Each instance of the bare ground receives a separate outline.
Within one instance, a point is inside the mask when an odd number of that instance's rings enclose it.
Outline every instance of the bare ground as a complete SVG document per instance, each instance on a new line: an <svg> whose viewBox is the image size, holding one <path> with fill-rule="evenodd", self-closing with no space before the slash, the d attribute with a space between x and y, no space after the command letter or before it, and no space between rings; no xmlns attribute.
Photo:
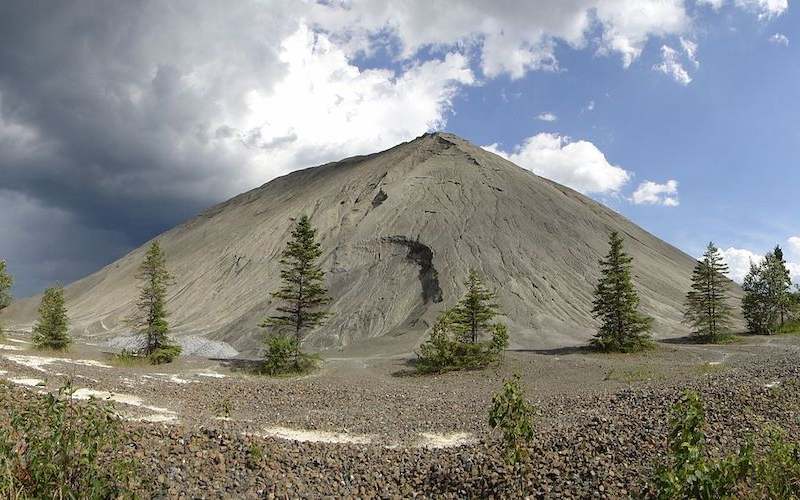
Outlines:
<svg viewBox="0 0 800 500"><path fill-rule="evenodd" d="M668 408L687 385L702 391L709 405L710 443L718 450L730 449L749 432L775 422L795 433L800 431L797 416L800 393L798 362L799 336L745 337L730 345L700 345L678 340L660 343L650 352L633 355L605 355L578 348L508 352L503 366L480 371L425 377L410 375L409 356L383 357L329 356L320 371L300 379L266 379L209 360L189 357L167 367L117 366L95 346L78 345L68 354L35 351L19 336L0 342L0 375L27 397L34 391L55 390L69 378L81 397L109 398L128 422L129 444L123 452L136 457L145 472L142 487L149 495L205 497L318 496L515 496L523 492L533 496L624 496L639 491L664 448ZM537 436L530 449L531 459L521 471L512 471L501 462L497 439L486 423L491 396L512 373L520 373L529 398L538 407Z"/></svg>

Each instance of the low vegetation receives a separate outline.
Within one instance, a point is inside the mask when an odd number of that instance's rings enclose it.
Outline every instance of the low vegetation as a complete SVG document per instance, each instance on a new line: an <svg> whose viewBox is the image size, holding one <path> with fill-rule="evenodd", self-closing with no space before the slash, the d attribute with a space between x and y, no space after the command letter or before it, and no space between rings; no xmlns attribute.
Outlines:
<svg viewBox="0 0 800 500"><path fill-rule="evenodd" d="M135 485L136 474L133 463L113 458L113 453L119 445L120 434L118 417L106 406L91 400L85 403L73 400L71 387L67 385L56 393L27 399L24 404L7 408L0 418L0 497L18 499L52 498L81 499L133 498L132 489ZM3 384L0 391L5 392L13 390Z"/></svg>
<svg viewBox="0 0 800 500"><path fill-rule="evenodd" d="M486 289L475 271L471 271L465 283L466 293L456 306L443 312L431 330L429 339L421 345L415 367L419 373L441 373L449 371L479 369L500 361L503 352L508 346L509 340L507 326L493 321L498 312L498 305L494 303L495 294Z"/></svg>
<svg viewBox="0 0 800 500"><path fill-rule="evenodd" d="M788 442L783 431L774 427L768 429L762 436L763 445L760 449L755 446L756 441L752 436L736 453L722 457L712 457L707 448L705 434L706 421L703 401L697 392L686 391L672 409L668 442L668 461L657 469L650 491L650 497L661 499L690 498L705 499L728 498L769 498L773 499L796 498L800 495L800 445Z"/></svg>
<svg viewBox="0 0 800 500"><path fill-rule="evenodd" d="M632 258L624 252L622 237L616 232L612 232L609 241L610 250L607 256L599 261L601 268L601 276L595 290L592 314L601 324L597 333L590 343L604 352L636 352L649 348L652 344L649 333L653 319L639 312L639 297L632 282Z"/></svg>
<svg viewBox="0 0 800 500"><path fill-rule="evenodd" d="M318 262L322 252L320 243L316 241L316 231L307 215L302 215L297 221L292 232L292 237L281 256L281 288L271 295L280 302L276 309L277 313L268 317L260 326L267 329L264 360L261 372L272 376L305 374L317 366L319 358L302 352L302 342L304 334L309 330L321 325L328 313L320 308L331 301L324 283L324 274Z"/></svg>
<svg viewBox="0 0 800 500"><path fill-rule="evenodd" d="M605 378L606 381L614 381L628 383L647 381L657 378L663 378L663 375L660 375L652 368L644 366L637 366L639 367L623 368L616 368L609 370Z"/></svg>
<svg viewBox="0 0 800 500"><path fill-rule="evenodd" d="M45 290L38 310L39 318L33 329L32 339L35 346L40 349L67 350L71 342L69 334L67 311L65 306L63 286L58 285Z"/></svg>
<svg viewBox="0 0 800 500"><path fill-rule="evenodd" d="M506 381L501 391L494 395L489 414L489 424L492 428L501 432L504 446L504 458L508 464L514 465L525 459L528 455L528 446L534 437L533 422L535 408L525 400L524 392L521 386L519 376L515 375L512 379Z"/></svg>
<svg viewBox="0 0 800 500"><path fill-rule="evenodd" d="M13 285L13 277L8 272L6 263L4 260L0 260L0 315L4 309L10 305L12 301L11 288ZM0 339L4 338L5 335L3 325L0 318Z"/></svg>
<svg viewBox="0 0 800 500"><path fill-rule="evenodd" d="M296 338L286 335L278 334L267 338L265 355L261 368L261 373L271 376L281 376L302 375L312 372L319 364L322 361L318 355L303 352Z"/></svg>

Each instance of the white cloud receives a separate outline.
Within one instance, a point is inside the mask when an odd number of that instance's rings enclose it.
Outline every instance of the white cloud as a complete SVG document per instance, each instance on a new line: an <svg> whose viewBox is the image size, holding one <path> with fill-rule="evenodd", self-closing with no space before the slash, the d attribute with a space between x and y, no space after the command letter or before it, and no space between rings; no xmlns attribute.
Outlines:
<svg viewBox="0 0 800 500"><path fill-rule="evenodd" d="M741 283L746 275L749 271L751 262L756 264L763 259L763 255L760 255L748 250L732 247L725 249L720 249L723 258L729 267L729 277L736 282Z"/></svg>
<svg viewBox="0 0 800 500"><path fill-rule="evenodd" d="M539 114L537 117L538 120L548 122L553 122L558 120L556 119L558 119L556 115L550 112L546 112Z"/></svg>
<svg viewBox="0 0 800 500"><path fill-rule="evenodd" d="M759 19L766 20L782 15L788 9L788 0L735 0L736 6L754 13L758 15Z"/></svg>
<svg viewBox="0 0 800 500"><path fill-rule="evenodd" d="M287 68L287 74L269 90L254 89L247 94L246 101L249 112L238 131L239 138L253 150L254 163L288 169L387 147L416 136L422 131L443 127L454 96L460 85L470 85L475 81L465 56L454 52L439 60L432 60L408 67L400 74L381 69L360 70L349 62L346 54L324 35L315 33L304 27L283 42L280 58ZM253 182L264 177L263 172L256 171Z"/></svg>
<svg viewBox="0 0 800 500"><path fill-rule="evenodd" d="M663 73L671 77L677 82L683 85L687 85L693 80L690 76L679 60L679 55L677 51L666 45L661 46L662 62L653 66L653 70Z"/></svg>
<svg viewBox="0 0 800 500"><path fill-rule="evenodd" d="M730 270L729 277L740 284L749 271L751 262L758 263L764 258L764 254L759 254L749 250L732 247L720 250ZM800 283L800 262L798 262L800 255L795 255L795 260L787 262L787 267L790 273L793 283L797 284ZM789 238L790 244L792 244L792 238Z"/></svg>
<svg viewBox="0 0 800 500"><path fill-rule="evenodd" d="M691 40L680 37L680 42L688 60L692 63L695 68L698 68L700 64L697 58L697 51L698 47L697 43Z"/></svg>
<svg viewBox="0 0 800 500"><path fill-rule="evenodd" d="M537 174L565 185L584 193L615 194L631 179L631 174L619 166L609 163L605 156L593 143L581 140L573 141L568 137L550 133L541 133L527 139L510 153L500 150L497 144L483 147Z"/></svg>
<svg viewBox="0 0 800 500"><path fill-rule="evenodd" d="M774 44L779 45L787 46L789 45L789 41L788 37L781 33L774 33L769 39L770 42Z"/></svg>
<svg viewBox="0 0 800 500"><path fill-rule="evenodd" d="M726 0L697 0L698 5L706 5L710 7L715 10L719 10L725 1Z"/></svg>
<svg viewBox="0 0 800 500"><path fill-rule="evenodd" d="M796 259L800 261L800 236L793 236L789 238L788 237L787 241L789 245L789 251L792 256Z"/></svg>
<svg viewBox="0 0 800 500"><path fill-rule="evenodd" d="M592 45L602 54L615 53L621 55L625 68L639 57L649 38L683 34L690 30L691 22L682 0L541 0L534 2L475 0L467 2L432 2L428 0L408 0L401 2L390 0L340 0L312 6L309 18L315 25L334 34L352 51L369 51L375 38L392 38L401 44L401 59L410 59L424 47L473 47L477 49L483 74L490 78L503 74L521 78L527 71L540 69L555 70L559 67L554 52L555 40L576 48ZM602 30L599 38L593 36L598 25Z"/></svg>
<svg viewBox="0 0 800 500"><path fill-rule="evenodd" d="M678 182L675 180L670 180L662 184L650 181L642 182L634 192L631 199L636 204L648 204L661 205L673 207L679 205L678 194Z"/></svg>
<svg viewBox="0 0 800 500"><path fill-rule="evenodd" d="M595 108L595 102L594 100L590 100L585 109L588 111L593 111Z"/></svg>

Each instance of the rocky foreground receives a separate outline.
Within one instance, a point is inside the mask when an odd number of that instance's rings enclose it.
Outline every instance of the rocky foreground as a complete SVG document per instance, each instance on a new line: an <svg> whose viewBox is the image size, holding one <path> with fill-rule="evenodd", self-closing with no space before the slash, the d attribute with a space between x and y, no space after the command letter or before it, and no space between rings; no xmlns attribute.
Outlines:
<svg viewBox="0 0 800 500"><path fill-rule="evenodd" d="M427 378L362 376L371 372L358 369L294 382L233 377L180 386L186 400L177 405L179 418L169 423L125 422L122 455L136 459L141 471L140 491L144 497L239 498L276 497L519 497L619 497L641 494L655 465L663 459L670 406L686 386L699 390L706 400L710 446L717 453L732 451L748 434L777 423L793 436L800 435L800 368L795 338L762 340L746 345L663 347L650 355L629 357L601 357L579 353L512 354L502 370ZM491 390L511 371L522 371L529 396L539 409L536 440L530 447L530 460L517 470L503 464L499 443L484 423ZM311 442L268 436L262 424L269 423L300 428L305 414L305 429L338 431L336 442ZM199 406L211 406L210 395L233 401L223 409L230 417L192 418L192 400ZM453 437L460 431L471 438L440 443L413 441L411 429L419 431L449 430ZM5 395L12 399L38 397L31 390L16 386ZM421 410L415 404L412 388L419 387ZM432 403L433 392L439 395L440 409ZM256 390L264 386L268 396Z"/></svg>

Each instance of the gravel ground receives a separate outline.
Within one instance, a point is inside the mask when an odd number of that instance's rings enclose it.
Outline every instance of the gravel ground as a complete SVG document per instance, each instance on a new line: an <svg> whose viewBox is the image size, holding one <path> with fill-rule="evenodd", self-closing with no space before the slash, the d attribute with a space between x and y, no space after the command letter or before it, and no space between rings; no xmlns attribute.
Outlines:
<svg viewBox="0 0 800 500"><path fill-rule="evenodd" d="M14 390L28 398L31 390L53 390L68 377L78 387L139 397L141 406L117 403L120 413L130 418L163 417L168 423L127 422L127 453L142 465L144 496L217 498L359 496L515 497L523 493L534 497L617 497L637 494L664 451L669 407L685 387L695 387L705 395L709 425L709 443L716 452L730 451L749 433L773 422L800 436L797 410L800 404L799 337L746 337L739 343L719 347L673 342L641 355L604 355L573 349L544 352L510 352L502 368L432 377L408 376L404 358L328 358L321 372L301 379L269 379L244 375L204 359L185 359L169 368L98 366L84 361L109 362L88 347L79 348L65 359L32 367L31 357L46 355L22 350L0 350L0 376L7 379L47 379L44 387ZM530 460L522 470L512 471L502 462L497 441L485 422L491 396L512 372L521 373L529 398L537 407L536 438L530 449ZM296 441L271 437L277 434L335 442Z"/></svg>

